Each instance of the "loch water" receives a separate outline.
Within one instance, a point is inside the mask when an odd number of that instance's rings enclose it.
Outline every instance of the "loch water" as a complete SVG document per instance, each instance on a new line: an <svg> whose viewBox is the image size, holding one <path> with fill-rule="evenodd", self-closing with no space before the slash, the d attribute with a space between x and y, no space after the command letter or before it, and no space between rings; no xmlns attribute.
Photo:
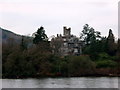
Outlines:
<svg viewBox="0 0 120 90"><path fill-rule="evenodd" d="M118 77L73 77L71 78L41 78L37 79L33 78L23 79L2 79L2 88L118 88Z"/></svg>

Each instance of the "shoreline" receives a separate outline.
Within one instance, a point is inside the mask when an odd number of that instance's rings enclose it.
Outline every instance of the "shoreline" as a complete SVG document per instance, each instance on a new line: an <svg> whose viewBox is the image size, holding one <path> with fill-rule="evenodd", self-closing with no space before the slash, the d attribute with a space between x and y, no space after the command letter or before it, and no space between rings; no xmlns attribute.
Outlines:
<svg viewBox="0 0 120 90"><path fill-rule="evenodd" d="M82 77L94 77L92 78L97 77L120 77L120 75L83 75L79 76L38 76L34 77L36 76L28 77L2 77L2 79L24 79L33 78L37 79L44 78L66 78L79 77L79 78Z"/></svg>

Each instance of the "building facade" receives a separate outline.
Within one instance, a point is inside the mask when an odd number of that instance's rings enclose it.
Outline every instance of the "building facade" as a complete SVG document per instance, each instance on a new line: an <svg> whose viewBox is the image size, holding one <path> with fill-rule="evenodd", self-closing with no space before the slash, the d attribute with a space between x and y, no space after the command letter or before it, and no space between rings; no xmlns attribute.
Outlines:
<svg viewBox="0 0 120 90"><path fill-rule="evenodd" d="M71 28L63 27L63 35L59 34L57 34L57 37L52 38L51 41L51 45L53 49L52 51L53 53L61 56L76 55L77 55L77 56L82 54L82 43L79 38L74 35L71 34Z"/></svg>

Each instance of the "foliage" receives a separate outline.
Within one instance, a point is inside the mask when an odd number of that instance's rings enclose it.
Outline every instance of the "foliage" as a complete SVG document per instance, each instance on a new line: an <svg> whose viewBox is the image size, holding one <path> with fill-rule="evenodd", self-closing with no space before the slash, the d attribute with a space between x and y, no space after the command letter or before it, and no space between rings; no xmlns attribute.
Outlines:
<svg viewBox="0 0 120 90"><path fill-rule="evenodd" d="M83 30L80 36L80 38L84 40L87 45L88 45L93 42L97 39L99 39L101 36L100 37L101 33L99 32L94 30L94 28L88 26L90 25L86 24L85 24L83 28Z"/></svg>
<svg viewBox="0 0 120 90"><path fill-rule="evenodd" d="M90 60L89 56L72 56L74 57L70 57L69 60L70 60L69 63L69 73L70 75L74 75L75 73L75 76L83 75L87 75L85 74L89 75L93 73L95 68L95 63Z"/></svg>
<svg viewBox="0 0 120 90"><path fill-rule="evenodd" d="M62 39L59 39L57 36L54 40L54 37L51 41L51 45L53 50L55 54L56 55L60 56L61 54L60 47L61 49L62 43Z"/></svg>
<svg viewBox="0 0 120 90"><path fill-rule="evenodd" d="M102 59L100 60L105 59L110 59L112 57L110 56L106 53L104 52L105 53L100 53L99 55L99 59Z"/></svg>
<svg viewBox="0 0 120 90"><path fill-rule="evenodd" d="M107 40L107 50L108 54L113 56L114 55L115 55L117 47L115 43L115 39L111 29L110 28L109 33Z"/></svg>
<svg viewBox="0 0 120 90"><path fill-rule="evenodd" d="M112 68L117 67L117 63L115 61L109 60L100 60L96 62L97 66L95 67L100 68L108 68L108 67Z"/></svg>
<svg viewBox="0 0 120 90"><path fill-rule="evenodd" d="M117 61L120 62L120 39L118 39L117 49L116 56L117 57Z"/></svg>
<svg viewBox="0 0 120 90"><path fill-rule="evenodd" d="M111 29L107 38L102 36L100 40L100 34L88 25L87 24L84 26L84 30L82 31L84 39L86 43L84 47L83 48L83 55L79 56L70 56L60 57L58 52L61 45L60 42L62 41L56 42L58 41L53 42L53 45L55 45L56 53L57 54L52 54L50 42L48 41L47 40L47 35L46 35L43 27L39 28L37 32L35 33L35 37L33 40L34 44L31 44L30 48L28 42L28 40L27 42L23 36L20 44L14 42L14 40L12 40L8 43L3 43L2 52L2 60L3 78L18 78L33 77L37 77L52 76L50 77L57 76L77 76L94 75L98 70L100 73L104 73L99 70L102 68L104 69L109 68L115 69L119 64L120 60L120 41L119 39L117 43L115 43L113 35ZM119 71L115 73L120 73Z"/></svg>
<svg viewBox="0 0 120 90"><path fill-rule="evenodd" d="M35 44L39 44L41 42L49 40L48 39L47 34L46 36L45 31L43 27L41 26L42 27L38 28L37 32L33 35L35 35L35 39L34 37L33 42Z"/></svg>
<svg viewBox="0 0 120 90"><path fill-rule="evenodd" d="M23 35L22 38L20 45L22 51L23 50L27 49L27 42L26 44L25 40Z"/></svg>

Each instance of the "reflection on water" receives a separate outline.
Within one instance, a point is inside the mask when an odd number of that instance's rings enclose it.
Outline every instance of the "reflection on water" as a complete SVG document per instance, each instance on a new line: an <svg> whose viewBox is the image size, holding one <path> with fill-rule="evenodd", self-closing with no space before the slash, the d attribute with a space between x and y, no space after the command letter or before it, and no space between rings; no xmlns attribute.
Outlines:
<svg viewBox="0 0 120 90"><path fill-rule="evenodd" d="M116 77L108 78L110 77L94 77L96 78L90 77L77 77L75 78L50 78L34 79L3 79L2 82L2 87L5 88L118 88L118 78Z"/></svg>

